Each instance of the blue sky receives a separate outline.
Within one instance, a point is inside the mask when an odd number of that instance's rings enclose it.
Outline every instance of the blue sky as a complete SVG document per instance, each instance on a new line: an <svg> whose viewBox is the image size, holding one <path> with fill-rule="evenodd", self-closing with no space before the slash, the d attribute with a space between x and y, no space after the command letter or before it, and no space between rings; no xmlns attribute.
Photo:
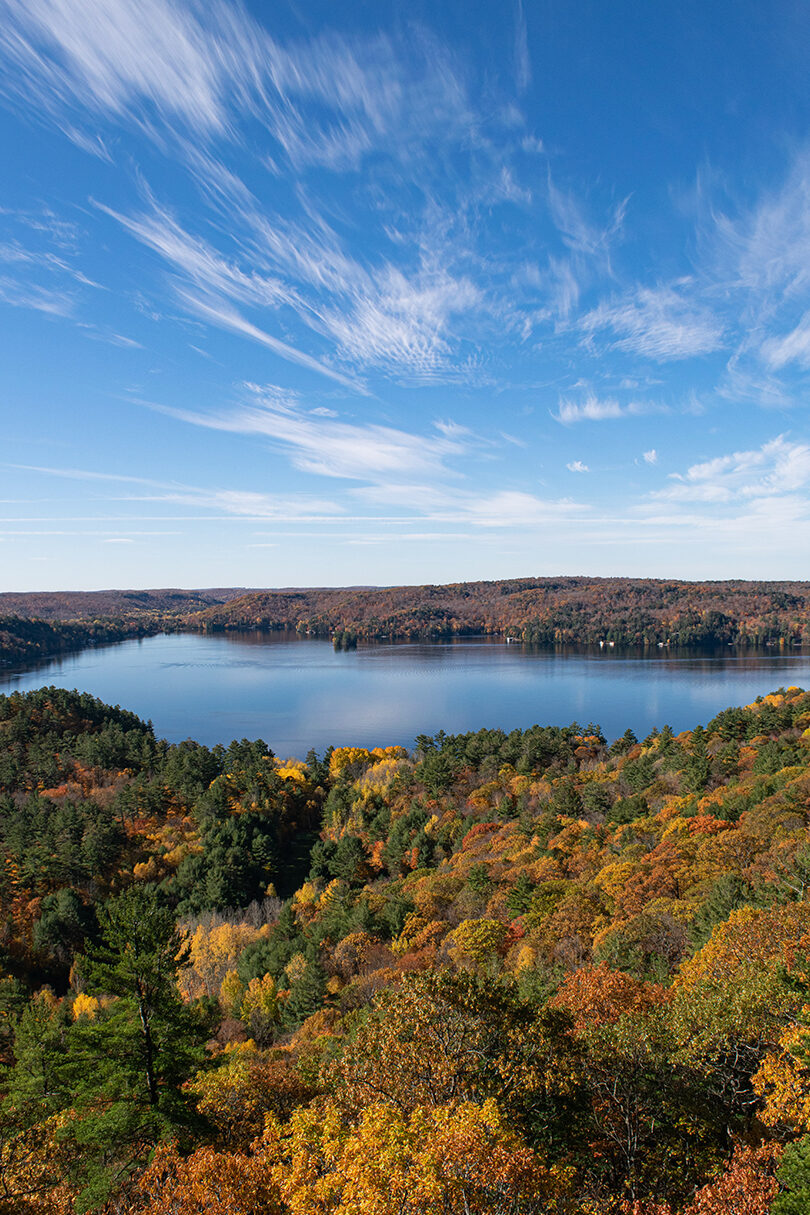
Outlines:
<svg viewBox="0 0 810 1215"><path fill-rule="evenodd" d="M0 585L7 590L141 586L257 586L415 583L558 573L682 577L806 578L810 536L810 110L808 14L801 3L476 2L193 4L177 0L0 0L0 467Z"/></svg>

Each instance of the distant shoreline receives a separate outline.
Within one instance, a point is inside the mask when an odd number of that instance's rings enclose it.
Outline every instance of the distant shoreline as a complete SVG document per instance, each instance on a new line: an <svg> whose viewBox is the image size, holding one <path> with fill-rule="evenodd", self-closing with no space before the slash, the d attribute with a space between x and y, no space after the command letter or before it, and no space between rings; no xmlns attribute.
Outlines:
<svg viewBox="0 0 810 1215"><path fill-rule="evenodd" d="M697 651L717 647L795 649L810 643L810 582L759 582L745 581L691 582L661 579L550 577L417 586L289 589L245 592L243 588L0 594L0 666L32 663L91 645L169 631L296 631L300 636L329 637L338 648L351 648L364 641L437 641L480 634L547 648L558 646L600 646L622 649L674 648Z"/></svg>

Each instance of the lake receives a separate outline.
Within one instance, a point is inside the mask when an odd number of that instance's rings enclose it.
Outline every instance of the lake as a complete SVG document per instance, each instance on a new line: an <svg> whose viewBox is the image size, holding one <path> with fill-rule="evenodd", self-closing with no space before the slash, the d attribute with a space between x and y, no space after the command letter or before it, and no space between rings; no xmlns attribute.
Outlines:
<svg viewBox="0 0 810 1215"><path fill-rule="evenodd" d="M264 739L278 755L303 757L312 746L321 753L329 744L370 746L400 743L410 747L417 734L456 733L486 727L514 728L540 724L598 723L611 740L630 727L641 737L668 722L676 731L706 722L725 706L744 704L783 685L810 686L810 654L805 651L726 652L702 655L656 651L642 658L610 650L587 652L538 650L489 638L442 643L407 643L360 646L356 651L335 652L329 640L303 639L293 634L173 634L93 648L26 670L0 673L0 692L23 691L50 684L85 691L153 721L157 734L174 742L190 737L209 745L243 737Z"/></svg>

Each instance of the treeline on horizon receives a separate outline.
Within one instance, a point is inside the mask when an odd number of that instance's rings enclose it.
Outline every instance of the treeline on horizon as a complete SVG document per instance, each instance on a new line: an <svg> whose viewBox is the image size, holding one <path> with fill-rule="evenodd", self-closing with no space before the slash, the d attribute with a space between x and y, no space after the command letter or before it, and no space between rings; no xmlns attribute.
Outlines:
<svg viewBox="0 0 810 1215"><path fill-rule="evenodd" d="M622 646L798 645L810 642L810 583L682 582L673 580L565 577L521 579L408 587L254 592L188 616L187 626L207 630L296 629L299 633L335 637L340 641L400 639L439 639L483 634L508 637L535 645L593 645L601 642Z"/></svg>
<svg viewBox="0 0 810 1215"><path fill-rule="evenodd" d="M787 687L676 735L668 727L608 742L595 724L419 737L414 748L331 748L322 756L276 757L261 739L214 747L166 743L133 714L76 692L46 688L0 700L0 1213L52 1215L91 1210L124 1215L672 1215L806 1215L810 1200L810 693Z"/></svg>
<svg viewBox="0 0 810 1215"><path fill-rule="evenodd" d="M675 580L565 577L386 588L331 588L254 591L246 594L239 590L66 593L0 596L0 661L24 663L94 642L179 630L211 632L293 630L304 636L331 637L337 646L351 647L363 640L436 640L483 635L507 638L538 646L588 646L706 648L721 646L757 647L766 646L794 647L810 643L810 582L683 582Z"/></svg>

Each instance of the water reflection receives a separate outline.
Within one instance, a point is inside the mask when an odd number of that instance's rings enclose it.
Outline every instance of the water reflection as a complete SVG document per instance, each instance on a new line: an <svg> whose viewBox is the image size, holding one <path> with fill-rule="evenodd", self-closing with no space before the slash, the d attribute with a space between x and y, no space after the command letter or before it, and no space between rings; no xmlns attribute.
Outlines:
<svg viewBox="0 0 810 1215"><path fill-rule="evenodd" d="M189 736L209 744L237 737L264 737L278 753L302 755L312 746L321 751L329 744L411 744L416 734L494 727L509 729L534 724L599 723L611 739L630 726L641 736L666 722L678 730L706 721L727 705L747 703L783 684L810 685L810 654L806 650L739 652L727 648L711 654L656 649L639 657L614 650L547 650L485 637L434 643L378 644L336 653L328 640L302 638L293 633L227 633L212 635L167 635L85 650L24 671L2 673L0 691L25 690L51 683L84 690L152 719L159 734L175 741Z"/></svg>

